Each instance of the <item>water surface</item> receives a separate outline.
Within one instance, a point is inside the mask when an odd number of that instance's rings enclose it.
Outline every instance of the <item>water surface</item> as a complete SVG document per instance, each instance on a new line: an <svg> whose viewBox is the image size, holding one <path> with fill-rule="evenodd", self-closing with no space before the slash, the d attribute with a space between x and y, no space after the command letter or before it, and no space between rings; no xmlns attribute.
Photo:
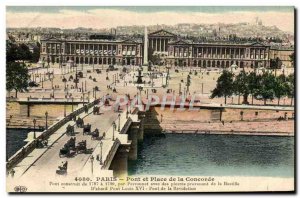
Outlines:
<svg viewBox="0 0 300 198"><path fill-rule="evenodd" d="M137 161L129 163L129 175L183 175L200 176L204 175L211 176L261 176L284 177L293 177L294 173L294 137L247 136L224 135L167 134L165 137L145 137L143 144L139 147L138 157Z"/></svg>

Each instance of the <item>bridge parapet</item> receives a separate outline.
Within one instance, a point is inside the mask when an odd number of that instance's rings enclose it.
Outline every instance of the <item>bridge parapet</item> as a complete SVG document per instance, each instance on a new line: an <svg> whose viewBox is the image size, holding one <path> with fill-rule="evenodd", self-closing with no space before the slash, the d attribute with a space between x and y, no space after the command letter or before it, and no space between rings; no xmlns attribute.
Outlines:
<svg viewBox="0 0 300 198"><path fill-rule="evenodd" d="M107 155L105 159L101 168L103 170L105 170L109 169L111 162L112 161L114 156L117 151L118 148L121 143L119 139L117 138L114 142Z"/></svg>
<svg viewBox="0 0 300 198"><path fill-rule="evenodd" d="M86 108L91 109L94 105L98 104L101 99L97 99L92 102L87 104L87 105L80 107L62 119L57 122L52 124L48 129L44 130L41 134L36 137L36 139L29 142L22 148L16 152L13 156L10 157L6 163L6 166L7 172L17 164L25 157L35 149L37 145L37 140L43 140L47 139L56 131L68 122L75 116L77 116L84 112Z"/></svg>

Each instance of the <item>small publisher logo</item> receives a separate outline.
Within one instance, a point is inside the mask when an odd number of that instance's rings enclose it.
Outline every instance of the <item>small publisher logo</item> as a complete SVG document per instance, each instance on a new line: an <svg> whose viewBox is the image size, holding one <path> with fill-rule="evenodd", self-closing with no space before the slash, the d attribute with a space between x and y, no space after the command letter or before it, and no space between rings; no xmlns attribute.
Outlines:
<svg viewBox="0 0 300 198"><path fill-rule="evenodd" d="M27 191L27 187L23 186L17 186L14 188L15 192L18 192L23 193Z"/></svg>

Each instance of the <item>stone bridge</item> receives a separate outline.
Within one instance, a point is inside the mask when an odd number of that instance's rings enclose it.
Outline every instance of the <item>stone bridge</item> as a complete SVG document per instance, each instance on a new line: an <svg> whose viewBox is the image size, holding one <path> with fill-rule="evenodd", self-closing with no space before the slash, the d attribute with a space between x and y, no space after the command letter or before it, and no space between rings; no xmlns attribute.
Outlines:
<svg viewBox="0 0 300 198"><path fill-rule="evenodd" d="M68 166L67 175L76 177L80 175L92 175L96 176L101 175L109 175L116 176L127 175L127 163L128 159L135 160L137 157L137 145L139 140L143 140L143 130L142 123L143 117L138 112L138 108L134 107L129 108L125 105L120 107L120 111L116 112L113 107L111 110L105 110L105 106L101 106L99 102L104 99L104 95L102 98L93 101L85 105L81 105L73 112L52 125L41 133L37 134L35 139L33 138L21 149L8 159L6 166L8 175L7 179L13 182L19 180L15 178L31 178L56 177L56 171L63 161L68 161ZM88 153L78 153L74 152L70 157L59 156L60 150L71 137L76 137L76 144L81 141L86 141ZM101 139L92 139L90 135L83 134L83 128L77 127L73 119L76 116L84 119L84 124L91 123L91 132L97 128L99 130ZM70 136L66 134L66 129L68 125L75 126L75 136ZM37 147L37 140L48 140L48 146L41 148ZM93 114L93 106L100 106L100 114ZM113 101L111 101L111 106L114 106ZM13 169L14 174L11 173Z"/></svg>

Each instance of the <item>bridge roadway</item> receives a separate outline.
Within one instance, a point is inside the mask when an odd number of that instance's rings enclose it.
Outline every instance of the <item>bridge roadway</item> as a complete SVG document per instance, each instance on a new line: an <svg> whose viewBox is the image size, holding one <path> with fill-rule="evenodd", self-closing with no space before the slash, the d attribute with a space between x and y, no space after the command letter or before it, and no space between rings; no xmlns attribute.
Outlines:
<svg viewBox="0 0 300 198"><path fill-rule="evenodd" d="M92 154L95 159L93 164L94 166L94 174L100 170L101 170L102 166L96 159L97 154L100 154L100 140L92 140L90 135L83 135L83 129L75 127L76 145L79 141L86 140L88 149L93 149L94 152L91 152L87 154L75 154L71 157L59 157L59 151L71 137L65 134L64 133L68 124L75 125L74 121L70 121L49 137L49 148L36 149L26 157L14 168L15 172L14 178L29 178L33 180L36 179L40 180L42 178L53 178L57 177L56 172L58 166L61 165L62 161L68 161L68 176L77 176L85 170L91 174L91 163L90 158ZM105 138L101 141L103 142L102 151L103 161L105 161L107 157L113 157L108 155L115 141L112 141L113 132L112 127L112 123L114 120L117 126L114 134L115 138L126 144L128 143L127 134L119 134L118 129L118 114L120 113L120 128L122 129L127 121L126 114L126 110L122 112L115 112L113 110L103 111L100 108L101 114L99 115L93 115L91 107L88 114L83 113L79 116L84 119L84 124L90 123L92 126L91 131L98 127L101 137L104 131L106 133ZM132 115L128 115L133 119L137 121L137 115ZM9 181L12 177L8 177Z"/></svg>

